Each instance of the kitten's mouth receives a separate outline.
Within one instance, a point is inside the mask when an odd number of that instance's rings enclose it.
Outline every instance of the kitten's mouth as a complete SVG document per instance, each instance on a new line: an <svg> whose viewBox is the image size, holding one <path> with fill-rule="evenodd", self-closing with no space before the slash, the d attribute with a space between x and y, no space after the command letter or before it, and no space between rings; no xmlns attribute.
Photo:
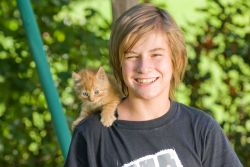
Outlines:
<svg viewBox="0 0 250 167"><path fill-rule="evenodd" d="M155 82L159 77L154 77L156 78L139 78L135 79L135 81L141 84L150 84Z"/></svg>

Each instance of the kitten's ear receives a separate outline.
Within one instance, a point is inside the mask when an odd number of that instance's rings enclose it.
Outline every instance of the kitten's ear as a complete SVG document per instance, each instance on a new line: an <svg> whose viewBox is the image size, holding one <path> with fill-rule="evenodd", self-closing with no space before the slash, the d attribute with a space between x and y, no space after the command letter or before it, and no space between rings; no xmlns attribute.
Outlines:
<svg viewBox="0 0 250 167"><path fill-rule="evenodd" d="M96 74L96 78L102 80L106 80L107 78L107 76L103 68L104 67L99 67L99 68Z"/></svg>
<svg viewBox="0 0 250 167"><path fill-rule="evenodd" d="M78 81L81 80L81 75L75 72L72 72L72 77L74 81Z"/></svg>

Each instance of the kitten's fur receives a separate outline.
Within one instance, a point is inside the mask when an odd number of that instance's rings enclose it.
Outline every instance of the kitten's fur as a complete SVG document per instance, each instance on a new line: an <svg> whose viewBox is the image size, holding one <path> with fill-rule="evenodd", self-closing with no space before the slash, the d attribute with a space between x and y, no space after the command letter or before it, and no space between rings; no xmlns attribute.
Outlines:
<svg viewBox="0 0 250 167"><path fill-rule="evenodd" d="M120 102L121 96L120 90L112 77L107 75L101 66L97 71L88 69L81 69L78 73L74 72L72 73L72 77L74 81L74 85L75 91L80 100L81 100L82 104L80 115L72 124L72 129L74 129L77 124L83 119L97 110L101 110L101 121L104 126L107 127L111 126L116 119L115 115L115 111L117 106Z"/></svg>

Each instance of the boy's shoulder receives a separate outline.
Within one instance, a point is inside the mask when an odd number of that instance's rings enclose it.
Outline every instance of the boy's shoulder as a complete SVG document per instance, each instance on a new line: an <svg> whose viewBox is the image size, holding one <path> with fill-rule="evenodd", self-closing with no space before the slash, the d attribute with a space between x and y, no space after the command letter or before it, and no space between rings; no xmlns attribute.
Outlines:
<svg viewBox="0 0 250 167"><path fill-rule="evenodd" d="M201 126L218 126L218 125L217 121L213 118L213 116L201 109L194 107L190 106L177 102L176 101L177 105L177 110L179 114L180 118L185 118L191 120L193 123L198 124Z"/></svg>
<svg viewBox="0 0 250 167"><path fill-rule="evenodd" d="M97 132L100 132L103 127L103 126L100 121L100 113L95 113L91 115L90 115L82 120L76 127L74 131L75 132L81 133L81 134L85 136L85 135L89 136L87 135L93 135L100 134Z"/></svg>

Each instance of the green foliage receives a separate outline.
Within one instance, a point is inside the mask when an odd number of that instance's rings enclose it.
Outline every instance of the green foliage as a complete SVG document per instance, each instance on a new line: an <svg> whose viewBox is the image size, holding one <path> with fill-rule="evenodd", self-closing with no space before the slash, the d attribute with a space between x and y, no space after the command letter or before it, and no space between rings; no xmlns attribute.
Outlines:
<svg viewBox="0 0 250 167"><path fill-rule="evenodd" d="M62 166L63 162L63 158L51 120L50 116L37 74L32 56L29 51L26 37L15 1L9 1L5 0L0 2L1 9L0 14L1 21L0 24L0 92L0 129L3 129L0 133L0 162L1 166L25 166L29 167L38 166ZM108 43L108 37L110 30L110 19L105 17L98 11L94 8L87 6L88 1L80 1L55 0L51 1L31 1L41 33L42 37L49 61L53 78L58 89L60 97L67 115L69 123L78 115L79 105L74 96L72 89L71 72L87 66L95 67L102 64L108 67L107 58L108 51L107 47ZM77 13L74 13L79 6L81 7ZM78 15L78 21L74 16Z"/></svg>
<svg viewBox="0 0 250 167"><path fill-rule="evenodd" d="M204 8L198 10L205 16L204 20L194 23L189 23L194 29L185 29L186 33L191 33L192 38L187 40L189 48L189 63L185 79L185 86L182 85L181 89L178 93L179 100L183 98L183 91L187 97L183 101L191 105L202 109L213 115L220 124L229 138L244 166L250 166L249 156L250 158L250 131L249 127L250 113L250 26L250 2L246 0L225 2L226 1L209 0Z"/></svg>
<svg viewBox="0 0 250 167"><path fill-rule="evenodd" d="M209 0L204 8L199 10L206 18L198 23L190 23L192 29L185 29L185 34L191 37L187 39L189 51L189 64L184 82L177 93L177 99L187 104L201 108L213 115L219 122L228 136L238 155L245 166L250 166L249 156L250 144L250 116L250 46L249 11L250 5L248 0L232 1L228 3ZM1 0L0 5L0 68L0 162L1 166L25 166L29 167L38 166L62 166L63 158L51 119L36 71L36 66L29 51L25 34L15 1ZM104 9L95 8L92 1L64 0L56 0L46 1L32 0L32 4L41 32L54 80L58 89L60 98L66 113L69 124L78 115L79 105L72 91L71 72L84 67L96 67L103 64L108 71L109 69L107 57L109 52L107 48L112 16L105 13L111 13L110 1L97 1L104 4L99 6L106 5Z"/></svg>

